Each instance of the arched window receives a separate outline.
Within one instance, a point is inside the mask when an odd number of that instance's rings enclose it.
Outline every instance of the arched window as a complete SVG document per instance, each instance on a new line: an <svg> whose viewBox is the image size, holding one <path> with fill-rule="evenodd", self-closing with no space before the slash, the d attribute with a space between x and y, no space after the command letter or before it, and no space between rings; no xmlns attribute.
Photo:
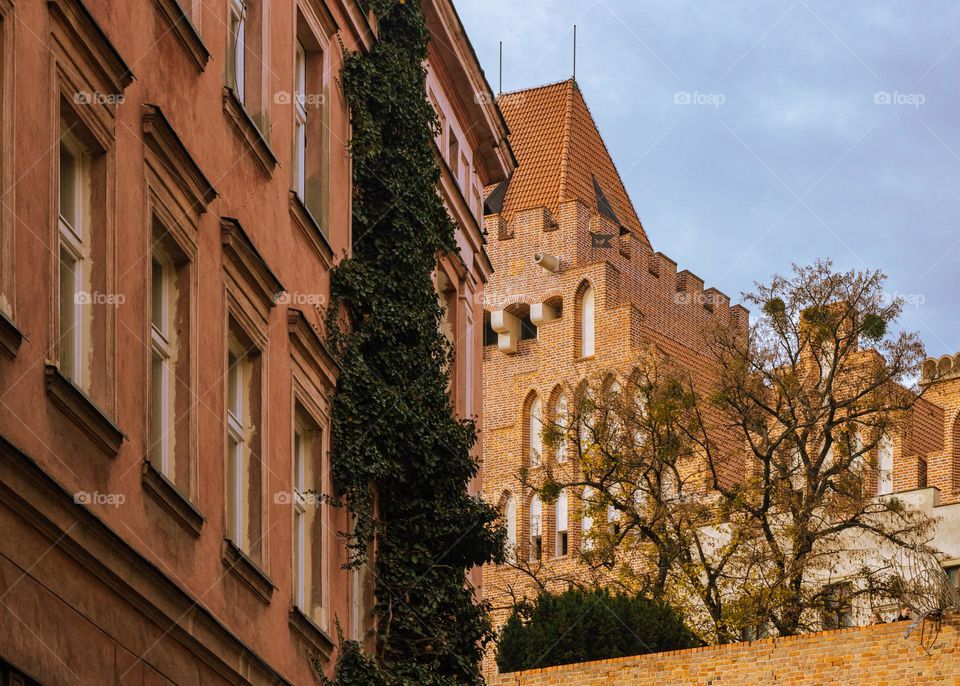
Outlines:
<svg viewBox="0 0 960 686"><path fill-rule="evenodd" d="M504 516L507 536L506 549L506 553L508 561L513 562L516 558L517 534L517 502L515 496L511 495L506 502L504 509Z"/></svg>
<svg viewBox="0 0 960 686"><path fill-rule="evenodd" d="M878 446L878 462L877 495L886 495L893 492L893 479L894 457L893 443L889 435L884 435L881 439Z"/></svg>
<svg viewBox="0 0 960 686"><path fill-rule="evenodd" d="M620 532L621 512L612 502L607 507L607 517L609 529L614 536L618 536ZM619 484L614 484L609 491L610 499L618 499L622 492Z"/></svg>
<svg viewBox="0 0 960 686"><path fill-rule="evenodd" d="M528 427L529 455L529 461L530 467L538 467L542 465L543 440L542 431L543 427L542 418L542 405L540 397L535 395L531 401L529 406Z"/></svg>
<svg viewBox="0 0 960 686"><path fill-rule="evenodd" d="M580 297L580 357L590 357L594 355L595 349L595 296L593 287L587 284L582 291Z"/></svg>
<svg viewBox="0 0 960 686"><path fill-rule="evenodd" d="M542 503L539 497L534 495L530 502L530 519L529 523L530 539L530 561L538 561L542 559Z"/></svg>
<svg viewBox="0 0 960 686"><path fill-rule="evenodd" d="M568 549L568 499L566 490L561 490L557 498L555 505L556 538L555 545L555 556L560 557L567 555Z"/></svg>
<svg viewBox="0 0 960 686"><path fill-rule="evenodd" d="M592 504L594 489L589 486L585 486L582 495L581 537L581 546L584 551L590 551L593 547L593 541L590 537L590 533L593 526L593 517L589 512L589 508Z"/></svg>
<svg viewBox="0 0 960 686"><path fill-rule="evenodd" d="M565 464L569 455L569 440L566 432L569 428L570 416L566 394L561 392L556 401L554 413L554 418L558 431L562 433L556 449L556 460L558 464Z"/></svg>

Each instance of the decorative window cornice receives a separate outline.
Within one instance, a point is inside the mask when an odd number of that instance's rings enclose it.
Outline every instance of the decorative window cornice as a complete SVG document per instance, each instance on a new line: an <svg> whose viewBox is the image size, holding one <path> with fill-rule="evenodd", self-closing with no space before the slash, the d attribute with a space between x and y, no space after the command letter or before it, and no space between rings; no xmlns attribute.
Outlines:
<svg viewBox="0 0 960 686"><path fill-rule="evenodd" d="M321 374L323 381L321 391L332 389L335 384L340 365L320 335L307 319L303 312L295 308L288 308L287 314L288 320L288 330L291 346L295 355L299 355L310 369Z"/></svg>
<svg viewBox="0 0 960 686"><path fill-rule="evenodd" d="M143 107L143 122L144 142L148 150L164 168L178 187L186 196L192 208L199 213L205 212L209 203L217 196L217 192L188 151L158 106L146 103Z"/></svg>
<svg viewBox="0 0 960 686"><path fill-rule="evenodd" d="M274 305L278 295L284 291L283 287L254 246L238 221L234 218L224 217L221 221L222 242L224 253L224 267L233 285L241 292L257 295L261 305L268 309Z"/></svg>
<svg viewBox="0 0 960 686"><path fill-rule="evenodd" d="M289 627L316 652L323 661L329 661L333 652L334 644L331 638L318 626L298 608L294 606L289 610Z"/></svg>
<svg viewBox="0 0 960 686"><path fill-rule="evenodd" d="M169 27L168 31L176 38L199 73L203 72L207 63L210 59L210 55L201 37L193 23L176 0L154 0L154 4L165 22Z"/></svg>
<svg viewBox="0 0 960 686"><path fill-rule="evenodd" d="M108 89L104 94L121 94L135 77L116 49L85 6L80 0L48 0L47 4L54 22L53 35L64 50L82 67L97 77Z"/></svg>

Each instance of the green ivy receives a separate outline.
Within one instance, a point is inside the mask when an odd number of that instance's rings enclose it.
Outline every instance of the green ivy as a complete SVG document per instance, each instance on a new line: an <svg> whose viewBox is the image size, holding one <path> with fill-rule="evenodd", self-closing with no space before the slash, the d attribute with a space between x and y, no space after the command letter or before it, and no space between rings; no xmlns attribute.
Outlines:
<svg viewBox="0 0 960 686"><path fill-rule="evenodd" d="M482 684L479 663L492 634L486 603L478 603L464 577L470 568L502 559L505 536L496 509L466 492L479 467L469 453L477 438L473 421L456 419L448 393L448 376L453 350L439 329L443 313L432 281L439 254L457 252L453 225L436 190L440 178L432 143L438 120L427 99L425 85L428 34L419 1L372 0L369 4L378 19L378 40L369 53L348 55L343 72L343 88L351 108L353 135L353 255L333 271L330 329L342 366L333 411L332 475L357 524L348 541L354 566L365 562L373 544L375 655L365 656L356 644L344 643L334 681L339 686L382 684L386 686Z"/></svg>

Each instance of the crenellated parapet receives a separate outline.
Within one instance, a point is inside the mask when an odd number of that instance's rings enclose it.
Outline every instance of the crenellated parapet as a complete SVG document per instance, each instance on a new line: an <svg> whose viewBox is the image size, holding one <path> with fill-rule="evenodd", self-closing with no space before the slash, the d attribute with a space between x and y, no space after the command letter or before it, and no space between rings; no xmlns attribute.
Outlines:
<svg viewBox="0 0 960 686"><path fill-rule="evenodd" d="M960 352L955 355L944 355L938 358L928 358L923 362L922 367L921 384L928 384L934 381L941 381L955 379L960 379Z"/></svg>

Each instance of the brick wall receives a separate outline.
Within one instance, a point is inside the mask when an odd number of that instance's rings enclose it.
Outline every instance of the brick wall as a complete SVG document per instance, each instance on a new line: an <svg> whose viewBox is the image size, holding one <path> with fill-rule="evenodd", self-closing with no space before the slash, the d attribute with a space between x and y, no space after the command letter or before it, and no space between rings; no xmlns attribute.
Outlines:
<svg viewBox="0 0 960 686"><path fill-rule="evenodd" d="M784 686L839 684L850 686L960 684L960 618L954 615L943 620L939 627L932 621L924 622L909 638L903 638L910 622L901 622L810 634L800 636L615 659L498 675L487 682L492 686L596 686L612 684L627 686L755 686L773 684Z"/></svg>

